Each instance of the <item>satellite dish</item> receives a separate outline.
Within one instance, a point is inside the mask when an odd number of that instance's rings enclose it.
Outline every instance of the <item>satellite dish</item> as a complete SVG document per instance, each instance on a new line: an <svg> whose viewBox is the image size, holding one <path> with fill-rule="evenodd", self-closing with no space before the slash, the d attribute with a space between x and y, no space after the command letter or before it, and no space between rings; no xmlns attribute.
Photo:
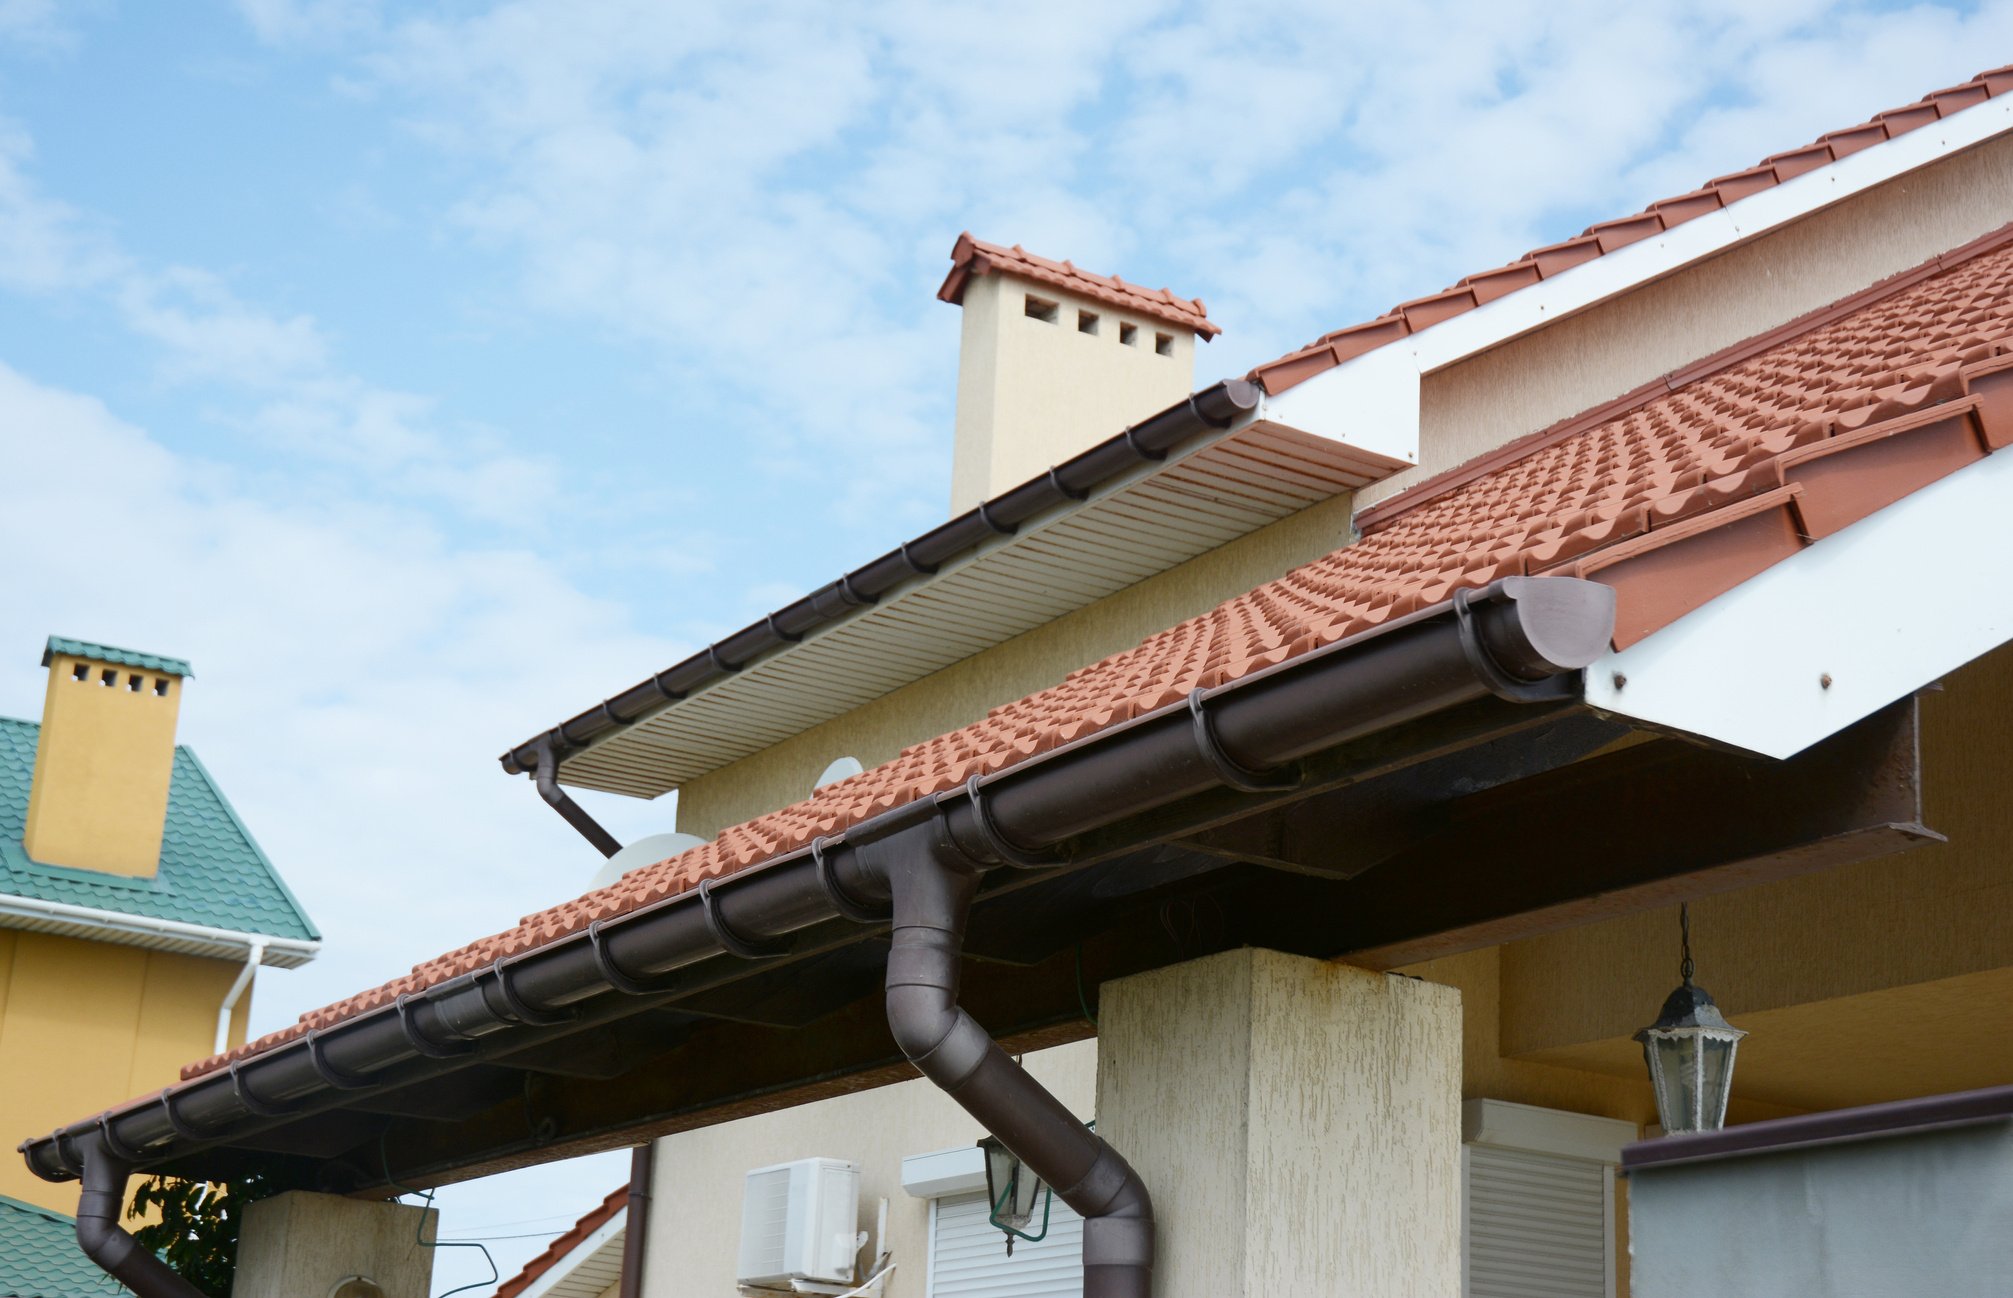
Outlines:
<svg viewBox="0 0 2013 1298"><path fill-rule="evenodd" d="M813 791L828 785L863 773L864 768L860 760L852 756L842 756L832 761L814 783Z"/></svg>
<svg viewBox="0 0 2013 1298"><path fill-rule="evenodd" d="M654 864L704 844L708 841L690 833L668 832L645 837L624 847L607 860L593 878L592 887L598 889L614 882L630 871Z"/></svg>

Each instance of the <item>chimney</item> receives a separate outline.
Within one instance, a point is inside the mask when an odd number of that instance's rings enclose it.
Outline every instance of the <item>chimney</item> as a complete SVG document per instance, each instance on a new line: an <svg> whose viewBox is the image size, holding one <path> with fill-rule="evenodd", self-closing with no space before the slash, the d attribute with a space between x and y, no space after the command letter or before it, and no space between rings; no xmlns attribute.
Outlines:
<svg viewBox="0 0 2013 1298"><path fill-rule="evenodd" d="M954 264L937 297L963 308L957 399L951 511L956 516L1186 398L1193 390L1194 343L1220 333L1200 300L1179 298L1166 289L1152 290L1011 248L983 242L961 234L950 256Z"/></svg>
<svg viewBox="0 0 2013 1298"><path fill-rule="evenodd" d="M182 684L192 672L182 660L51 636L41 659L49 674L22 846L33 861L133 877L151 877L157 873L175 753L174 742Z"/></svg>

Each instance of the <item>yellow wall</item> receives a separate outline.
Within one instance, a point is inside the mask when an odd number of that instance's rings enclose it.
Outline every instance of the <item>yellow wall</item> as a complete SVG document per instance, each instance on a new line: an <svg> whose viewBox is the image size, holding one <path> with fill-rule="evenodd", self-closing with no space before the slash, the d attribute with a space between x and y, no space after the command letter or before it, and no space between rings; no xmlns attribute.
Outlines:
<svg viewBox="0 0 2013 1298"><path fill-rule="evenodd" d="M135 876L153 876L158 866L174 758L174 736L183 681L179 676L58 654L52 655L24 837L24 848L36 862Z"/></svg>
<svg viewBox="0 0 2013 1298"><path fill-rule="evenodd" d="M1126 427L1185 399L1192 390L1195 338L1188 330L1009 275L989 274L968 281L963 303L950 514L957 515L1118 433ZM1031 296L1057 305L1054 323L1026 315L1026 300ZM1095 335L1079 331L1079 311L1098 317ZM1171 355L1159 355L1154 344L1158 334L1169 337ZM1132 346L1120 341L1122 325L1134 329Z"/></svg>
<svg viewBox="0 0 2013 1298"><path fill-rule="evenodd" d="M1155 633L1341 546L1351 537L1349 496L1343 495L1321 503L906 686L850 712L681 786L678 798L677 828L705 837L808 796L818 775L837 756L852 755L870 769L910 746L971 723L993 708L1054 684L1083 664L1130 648Z"/></svg>
<svg viewBox="0 0 2013 1298"><path fill-rule="evenodd" d="M166 1085L178 1078L180 1066L212 1052L218 1009L242 966L229 962L33 932L0 930L0 1133L8 1150L22 1139ZM17 1156L0 1158L0 1192L70 1214L76 1207L76 1187L48 1183L31 1176ZM248 990L235 1009L230 1041L242 1043L251 998Z"/></svg>

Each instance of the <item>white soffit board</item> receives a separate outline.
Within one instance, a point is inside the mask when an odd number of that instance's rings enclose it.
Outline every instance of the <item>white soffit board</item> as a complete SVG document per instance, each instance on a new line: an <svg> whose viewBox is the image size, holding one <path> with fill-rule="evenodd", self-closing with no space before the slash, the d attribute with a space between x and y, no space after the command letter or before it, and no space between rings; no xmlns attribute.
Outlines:
<svg viewBox="0 0 2013 1298"><path fill-rule="evenodd" d="M1661 725L1779 758L1788 757L2013 638L2013 453L1987 457L1794 554L1626 650L1608 654L1587 669L1586 699L1600 710Z"/></svg>
<svg viewBox="0 0 2013 1298"><path fill-rule="evenodd" d="M1259 419L1417 463L1419 437L1419 381L1423 375L1572 314L1993 137L2013 126L2013 96L2001 96L1868 148L1486 303L1343 363L1263 402Z"/></svg>
<svg viewBox="0 0 2013 1298"><path fill-rule="evenodd" d="M594 1232L577 1244L551 1268L538 1277L524 1292L522 1298L597 1298L620 1279L626 1238L626 1205Z"/></svg>
<svg viewBox="0 0 2013 1298"><path fill-rule="evenodd" d="M1052 511L899 588L865 608L565 758L563 783L649 798L820 724L930 674L1327 499L1390 475L1403 463L1323 438L1247 420L1229 430L1194 439L1161 462L1146 464L1080 503ZM1348 541L1344 524L1333 539L1338 546Z"/></svg>

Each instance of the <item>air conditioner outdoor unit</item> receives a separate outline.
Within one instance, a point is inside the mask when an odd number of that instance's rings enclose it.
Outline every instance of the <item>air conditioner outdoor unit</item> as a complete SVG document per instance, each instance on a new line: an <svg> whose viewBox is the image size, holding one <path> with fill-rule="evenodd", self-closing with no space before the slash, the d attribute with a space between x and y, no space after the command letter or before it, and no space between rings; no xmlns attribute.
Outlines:
<svg viewBox="0 0 2013 1298"><path fill-rule="evenodd" d="M742 1228L737 1271L739 1284L760 1287L788 1287L792 1281L850 1283L858 1245L858 1167L850 1161L828 1158L809 1158L749 1171L745 1179Z"/></svg>

